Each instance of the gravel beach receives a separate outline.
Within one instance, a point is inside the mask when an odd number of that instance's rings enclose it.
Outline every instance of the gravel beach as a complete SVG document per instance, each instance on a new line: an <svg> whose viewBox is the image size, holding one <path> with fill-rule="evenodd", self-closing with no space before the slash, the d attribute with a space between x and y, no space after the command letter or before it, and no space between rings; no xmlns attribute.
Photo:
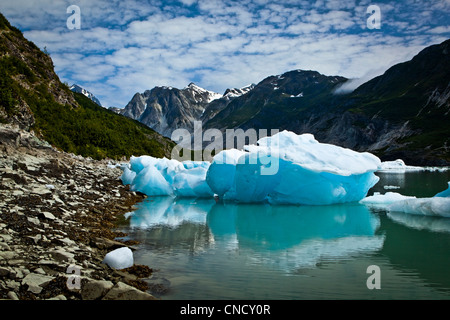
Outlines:
<svg viewBox="0 0 450 320"><path fill-rule="evenodd" d="M151 300L155 299L147 290L145 279L151 276L152 270L146 266L137 265L121 270L115 270L102 262L106 254L115 249L126 246L134 250L133 243L122 242L114 240L124 235L113 230L125 213L133 210L133 205L143 200L144 196L131 191L121 183L120 176L122 171L108 160L98 161L58 151L32 134L9 125L0 125L0 299L27 300Z"/></svg>

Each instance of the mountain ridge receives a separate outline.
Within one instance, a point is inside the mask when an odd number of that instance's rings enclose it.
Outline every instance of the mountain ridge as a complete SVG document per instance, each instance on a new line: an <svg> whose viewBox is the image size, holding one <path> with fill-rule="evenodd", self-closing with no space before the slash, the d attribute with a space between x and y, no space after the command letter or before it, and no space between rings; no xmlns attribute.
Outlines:
<svg viewBox="0 0 450 320"><path fill-rule="evenodd" d="M246 93L251 90L252 85L241 88L228 89L223 95L215 92L204 89L192 82L182 89L165 86L157 86L142 93L135 93L133 97L130 101L123 109L119 110L115 108L111 110L141 122L163 135L169 138L174 129L183 128L193 131L193 122L198 120L205 121L211 118L226 107L230 101Z"/></svg>
<svg viewBox="0 0 450 320"><path fill-rule="evenodd" d="M203 106L204 110L202 116L192 117L188 121L202 121L203 130L214 128L223 131L227 129L270 129L289 130L298 134L311 133L321 142L334 144L360 151L372 152L384 160L392 160L402 158L412 165L450 165L449 133L450 93L450 76L449 53L450 39L441 43L429 46L418 53L410 60L392 66L382 74L362 84L351 92L337 93L338 89L350 80L340 76L327 76L312 70L292 70L279 75L268 76L257 84L253 85L243 94L233 97L233 90L227 90L223 96ZM181 127L191 129L189 125L179 126L175 125L172 129ZM231 99L225 100L225 94L230 94ZM184 108L189 109L188 104Z"/></svg>

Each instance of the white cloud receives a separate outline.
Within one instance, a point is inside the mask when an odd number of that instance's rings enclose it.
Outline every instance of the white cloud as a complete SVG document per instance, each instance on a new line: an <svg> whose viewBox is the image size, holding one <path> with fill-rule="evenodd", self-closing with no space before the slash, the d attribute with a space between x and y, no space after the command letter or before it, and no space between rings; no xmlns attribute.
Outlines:
<svg viewBox="0 0 450 320"><path fill-rule="evenodd" d="M450 34L450 25L446 26L440 26L433 28L429 30L428 29L428 33L439 34Z"/></svg>
<svg viewBox="0 0 450 320"><path fill-rule="evenodd" d="M181 0L179 1L185 5L190 6L197 2L197 0Z"/></svg>
<svg viewBox="0 0 450 320"><path fill-rule="evenodd" d="M449 37L448 17L450 8L448 0L436 0L425 3L414 1L393 1L381 3L382 30L373 31L366 29L367 7L373 1L365 0L326 1L286 0L275 1L265 0L233 1L229 0L183 0L168 3L161 0L94 0L74 0L69 3L80 6L82 14L82 30L69 31L65 26L68 15L65 10L69 2L52 0L31 1L27 0L0 0L0 9L12 22L25 30L25 36L42 48L46 46L54 61L56 70L63 81L80 83L100 98L105 105L124 106L135 93L161 85L183 87L194 80L208 89L223 93L227 87L238 87L257 82L270 75L283 73L293 69L315 70L328 75L339 75L356 79L354 85L370 76L381 73L393 64L409 59L424 47L439 42Z"/></svg>

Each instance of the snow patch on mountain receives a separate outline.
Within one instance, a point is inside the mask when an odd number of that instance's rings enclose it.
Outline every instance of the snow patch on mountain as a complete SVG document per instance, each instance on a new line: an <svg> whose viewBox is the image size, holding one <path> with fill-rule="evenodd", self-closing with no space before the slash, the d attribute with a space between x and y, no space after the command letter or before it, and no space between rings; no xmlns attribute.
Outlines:
<svg viewBox="0 0 450 320"><path fill-rule="evenodd" d="M188 86L183 89L184 90L188 90L199 96L201 100L198 102L204 102L209 103L214 100L222 98L222 95L218 93L211 91L207 90L196 85L195 83L191 82Z"/></svg>
<svg viewBox="0 0 450 320"><path fill-rule="evenodd" d="M96 96L84 88L76 84L73 84L69 89L74 92L80 93L87 97L100 106L102 106L102 105L99 99L95 97Z"/></svg>
<svg viewBox="0 0 450 320"><path fill-rule="evenodd" d="M252 90L255 86L255 84L251 84L240 88L230 88L226 90L223 96L224 98L229 100L232 99L239 97L247 93Z"/></svg>

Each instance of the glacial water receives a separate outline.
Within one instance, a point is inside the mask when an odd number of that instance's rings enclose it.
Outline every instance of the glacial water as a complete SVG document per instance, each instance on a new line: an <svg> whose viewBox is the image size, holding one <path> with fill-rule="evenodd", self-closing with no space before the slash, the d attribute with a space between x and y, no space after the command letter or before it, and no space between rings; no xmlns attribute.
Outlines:
<svg viewBox="0 0 450 320"><path fill-rule="evenodd" d="M134 252L135 263L147 265L155 270L148 282L152 293L164 300L232 299L241 300L263 299L278 300L307 299L450 299L450 219L388 212L369 208L358 203L324 206L275 206L260 204L220 204L213 200L175 199L168 197L150 197L141 203L121 228L131 239L139 241L138 250ZM377 185L369 191L369 196L375 192L393 192L420 197L429 197L447 188L450 172L425 172L403 173L376 173L381 178ZM370 282L380 284L380 288L368 289L367 282L372 273L368 273L368 266L379 266L379 277Z"/></svg>

